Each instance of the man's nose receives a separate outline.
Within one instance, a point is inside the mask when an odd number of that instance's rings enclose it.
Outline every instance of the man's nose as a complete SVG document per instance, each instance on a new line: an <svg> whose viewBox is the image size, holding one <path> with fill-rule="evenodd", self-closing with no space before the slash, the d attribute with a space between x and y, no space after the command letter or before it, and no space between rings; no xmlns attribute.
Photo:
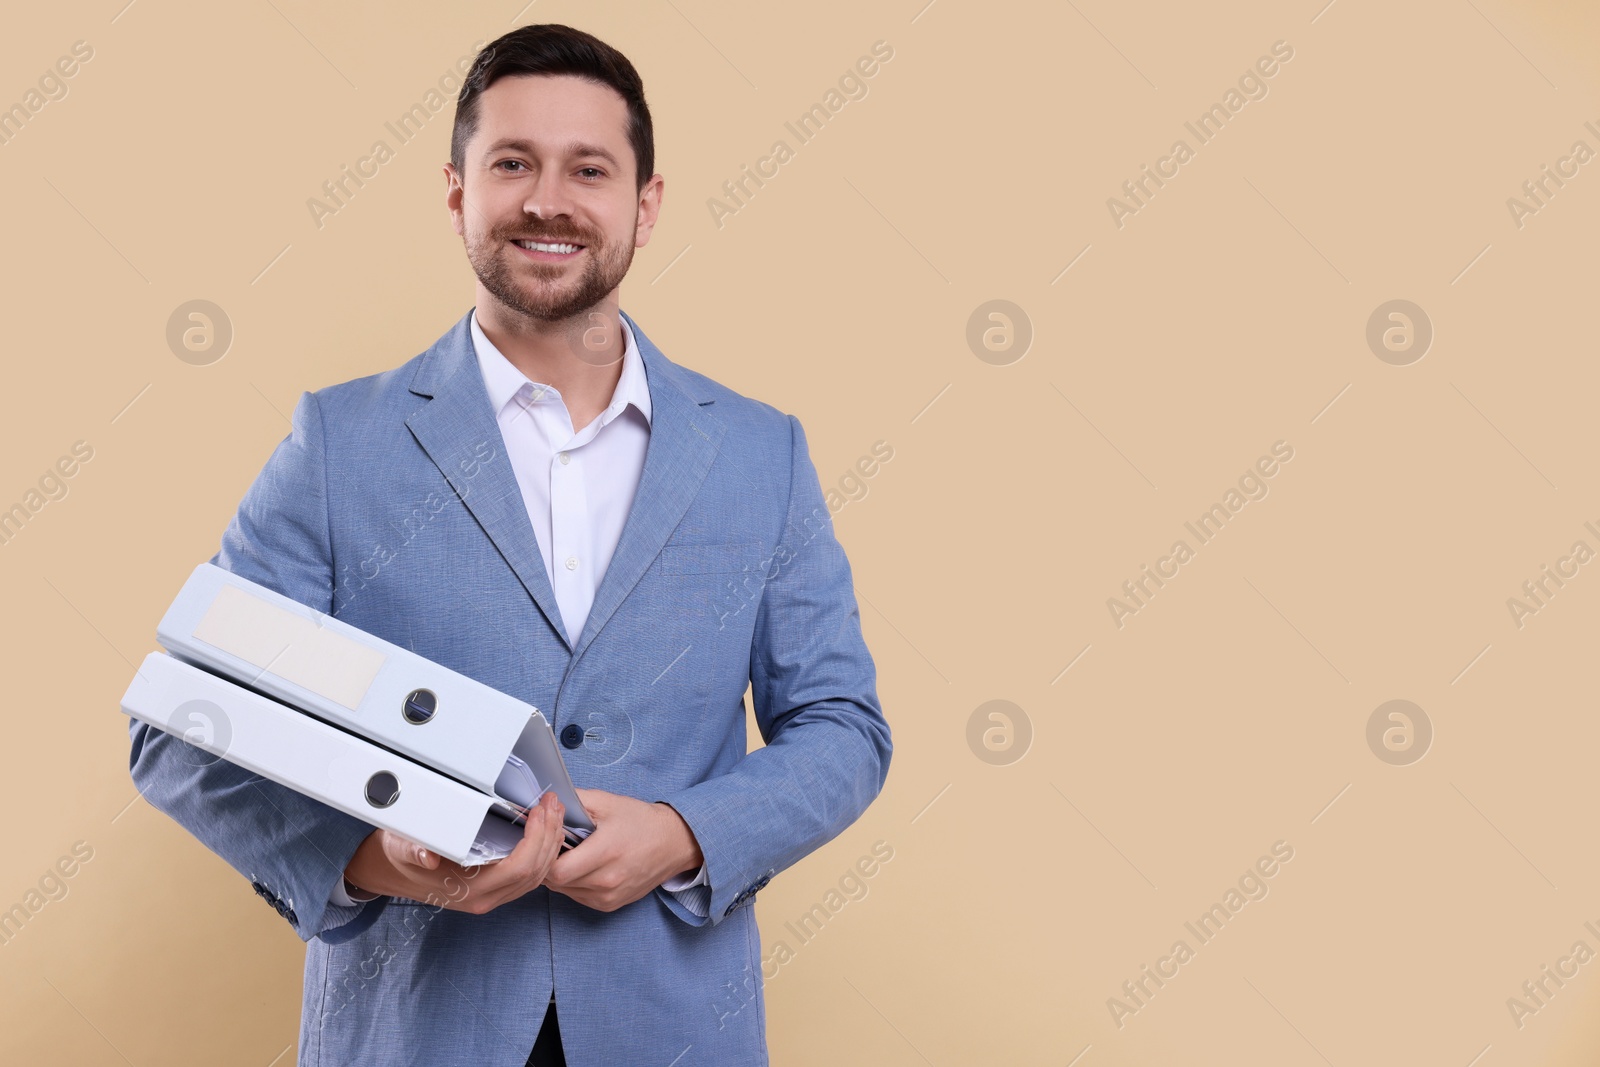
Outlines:
<svg viewBox="0 0 1600 1067"><path fill-rule="evenodd" d="M522 208L527 214L545 221L570 214L571 201L566 192L563 176L559 173L547 169L532 182Z"/></svg>

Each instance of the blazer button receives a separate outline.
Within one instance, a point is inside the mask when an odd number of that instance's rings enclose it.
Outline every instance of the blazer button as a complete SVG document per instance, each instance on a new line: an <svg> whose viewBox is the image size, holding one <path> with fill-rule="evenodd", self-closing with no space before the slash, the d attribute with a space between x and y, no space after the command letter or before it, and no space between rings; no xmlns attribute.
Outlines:
<svg viewBox="0 0 1600 1067"><path fill-rule="evenodd" d="M560 737L562 744L569 749L575 749L582 744L584 733L582 727L575 723L569 723L562 729Z"/></svg>

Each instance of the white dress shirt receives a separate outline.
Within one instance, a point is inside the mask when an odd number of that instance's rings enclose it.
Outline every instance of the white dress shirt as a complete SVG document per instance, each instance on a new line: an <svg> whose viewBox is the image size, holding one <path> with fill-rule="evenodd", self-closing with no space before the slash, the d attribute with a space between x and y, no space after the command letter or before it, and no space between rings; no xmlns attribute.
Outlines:
<svg viewBox="0 0 1600 1067"><path fill-rule="evenodd" d="M623 323L625 348L619 380L608 407L582 429L574 430L568 409L557 388L531 381L497 350L482 331L474 312L470 324L479 366L550 580L570 643L576 645L634 499L642 472L649 440L651 405L645 371L629 328Z"/></svg>
<svg viewBox="0 0 1600 1067"><path fill-rule="evenodd" d="M481 375L532 525L570 644L575 644L582 633L597 590L619 540L641 478L650 435L651 404L646 373L630 327L619 315L625 350L620 377L608 406L584 428L574 430L568 408L556 387L531 381L494 346L480 327L474 310L469 326ZM677 875L661 885L672 893L707 885L705 864L693 875ZM340 881L329 900L345 906L375 897L350 898ZM706 890L690 894L698 905Z"/></svg>

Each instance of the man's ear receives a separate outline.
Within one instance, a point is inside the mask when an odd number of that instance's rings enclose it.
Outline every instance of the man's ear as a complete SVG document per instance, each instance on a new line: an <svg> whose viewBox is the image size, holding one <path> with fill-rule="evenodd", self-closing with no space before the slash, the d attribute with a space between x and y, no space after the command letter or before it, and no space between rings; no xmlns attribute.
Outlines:
<svg viewBox="0 0 1600 1067"><path fill-rule="evenodd" d="M456 234L464 237L463 210L462 204L464 191L460 178L452 164L447 162L442 168L447 182L446 205L451 217L453 229Z"/></svg>
<svg viewBox="0 0 1600 1067"><path fill-rule="evenodd" d="M636 248L641 248L648 244L661 209L664 190L664 178L659 174L654 174L641 192L635 239Z"/></svg>

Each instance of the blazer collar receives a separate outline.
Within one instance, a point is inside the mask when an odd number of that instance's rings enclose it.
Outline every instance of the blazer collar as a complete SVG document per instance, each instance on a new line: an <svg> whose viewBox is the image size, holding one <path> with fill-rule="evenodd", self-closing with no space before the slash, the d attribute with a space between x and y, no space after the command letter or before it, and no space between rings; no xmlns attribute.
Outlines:
<svg viewBox="0 0 1600 1067"><path fill-rule="evenodd" d="M484 381L492 410L499 416L518 393L534 384L521 370L514 366L484 333L474 311L469 314L469 333L480 374ZM629 405L635 407L649 423L652 408L642 359L632 326L624 319L622 323L624 350L619 378L606 410L597 417L603 426Z"/></svg>
<svg viewBox="0 0 1600 1067"><path fill-rule="evenodd" d="M596 594L583 630L574 645L567 641L559 610L478 364L471 337L471 311L421 355L409 391L430 400L405 420L414 437L474 517L540 609L555 636L568 647L574 664L641 578L687 510L717 455L727 426L713 413L714 398L665 356L624 311L622 315L634 335L645 370L651 403L651 432L641 479L617 546Z"/></svg>
<svg viewBox="0 0 1600 1067"><path fill-rule="evenodd" d="M423 354L408 388L419 396L433 397L459 374L465 363L475 362L476 357L471 338L472 308ZM619 311L634 337L649 380L652 406L657 398L657 381L661 380L697 406L714 404L714 395L698 385L654 345L626 311ZM481 375L477 375L478 386L482 386Z"/></svg>

